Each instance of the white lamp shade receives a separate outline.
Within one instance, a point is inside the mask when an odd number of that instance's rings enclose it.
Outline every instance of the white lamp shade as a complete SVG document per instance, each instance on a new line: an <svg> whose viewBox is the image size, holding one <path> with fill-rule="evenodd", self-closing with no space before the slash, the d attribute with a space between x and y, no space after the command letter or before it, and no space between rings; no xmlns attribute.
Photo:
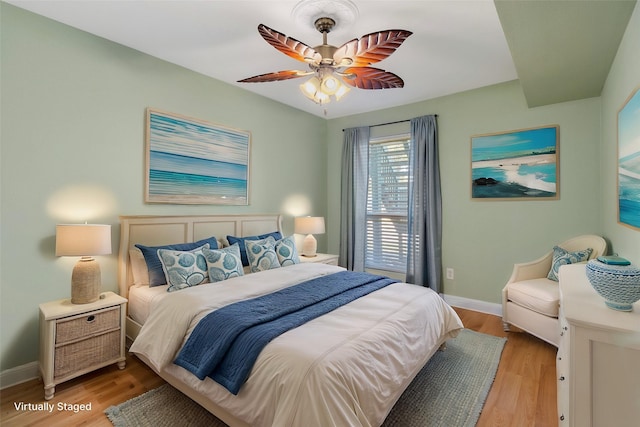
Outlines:
<svg viewBox="0 0 640 427"><path fill-rule="evenodd" d="M302 234L325 234L325 226L324 217L309 217L299 217L295 218L294 225L295 233Z"/></svg>
<svg viewBox="0 0 640 427"><path fill-rule="evenodd" d="M56 226L56 256L81 256L104 255L112 253L111 242L111 226L98 224L65 224Z"/></svg>

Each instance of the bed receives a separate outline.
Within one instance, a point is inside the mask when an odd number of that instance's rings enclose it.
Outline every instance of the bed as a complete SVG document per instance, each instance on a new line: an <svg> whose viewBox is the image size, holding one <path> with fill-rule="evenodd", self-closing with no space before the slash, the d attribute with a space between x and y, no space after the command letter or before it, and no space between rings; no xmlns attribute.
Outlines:
<svg viewBox="0 0 640 427"><path fill-rule="evenodd" d="M423 287L402 283L392 283L286 332L269 342L259 354L247 379L235 395L208 376L201 380L184 368L173 363L199 322L208 315L235 302L265 296L307 281L346 274L341 267L318 263L302 263L243 275L214 283L208 283L168 293L166 286L149 287L134 278L134 269L140 269L139 260L132 262L136 243L153 246L196 241L215 236L219 245L226 245L225 236L256 236L282 230L281 215L210 215L206 216L122 216L118 279L120 293L129 299L126 329L132 352L168 382L230 426L325 426L329 425L376 426L382 423L402 393L429 359L449 338L454 337L463 326L455 312L434 292Z"/></svg>

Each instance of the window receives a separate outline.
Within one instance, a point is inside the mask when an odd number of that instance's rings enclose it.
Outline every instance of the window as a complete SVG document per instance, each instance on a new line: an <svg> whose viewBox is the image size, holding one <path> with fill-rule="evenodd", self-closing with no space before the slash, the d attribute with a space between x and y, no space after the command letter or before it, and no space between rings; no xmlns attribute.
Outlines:
<svg viewBox="0 0 640 427"><path fill-rule="evenodd" d="M365 267L370 268L405 273L407 261L407 229L409 165L409 153L410 135L402 135L383 139L371 139L369 146L369 176L367 200L366 227L366 244Z"/></svg>

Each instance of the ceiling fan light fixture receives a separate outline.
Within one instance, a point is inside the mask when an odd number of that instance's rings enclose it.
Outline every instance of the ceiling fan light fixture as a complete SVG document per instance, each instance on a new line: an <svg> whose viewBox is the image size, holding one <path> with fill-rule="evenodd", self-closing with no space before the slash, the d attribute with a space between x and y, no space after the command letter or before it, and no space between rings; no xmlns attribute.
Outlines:
<svg viewBox="0 0 640 427"><path fill-rule="evenodd" d="M328 73L320 73L320 76L314 76L304 83L300 85L300 89L303 94L314 102L320 104L325 104L331 102L331 96L335 97L336 101L339 101L344 95L350 91L350 88L345 85L341 80L332 73Z"/></svg>

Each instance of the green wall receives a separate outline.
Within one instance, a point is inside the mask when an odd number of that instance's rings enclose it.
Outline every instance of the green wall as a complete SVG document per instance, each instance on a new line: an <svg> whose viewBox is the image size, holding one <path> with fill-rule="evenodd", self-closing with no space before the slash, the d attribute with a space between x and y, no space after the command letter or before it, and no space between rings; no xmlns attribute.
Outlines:
<svg viewBox="0 0 640 427"><path fill-rule="evenodd" d="M113 255L98 257L102 271L103 290L117 291L116 277L119 236L118 215L167 214L285 213L284 232L293 232L293 215L326 215L326 163L325 120L69 27L2 3L1 8L1 109L1 254L0 293L1 314L0 371L37 360L38 338L38 303L70 297L70 274L76 259L54 257L55 224L85 221L112 224ZM144 123L146 106L252 131L250 206L205 206L151 205L143 203L144 181ZM315 162L303 164L290 159L313 158ZM318 244L325 250L324 238Z"/></svg>
<svg viewBox="0 0 640 427"><path fill-rule="evenodd" d="M602 92L602 142L600 155L601 175L601 202L603 214L604 233L612 243L612 250L620 255L633 261L636 265L640 265L640 231L618 224L617 217L617 120L618 112L635 89L640 91L640 6L636 5L634 12L631 18Z"/></svg>
<svg viewBox="0 0 640 427"><path fill-rule="evenodd" d="M438 114L439 147L443 204L443 266L454 268L455 280L444 280L444 293L494 303L500 303L500 292L510 275L513 263L533 260L550 250L554 244L579 234L601 232L598 195L599 183L600 99L596 98L530 109L526 105L520 85L517 81L505 83L392 109L332 120L328 130L329 165L336 173L328 174L329 202L329 251L337 251L339 246L339 170L343 128L366 124L384 123L429 114ZM552 201L479 201L471 199L470 140L471 135L541 126L557 123L560 127L560 199ZM399 131L396 124L390 134Z"/></svg>

